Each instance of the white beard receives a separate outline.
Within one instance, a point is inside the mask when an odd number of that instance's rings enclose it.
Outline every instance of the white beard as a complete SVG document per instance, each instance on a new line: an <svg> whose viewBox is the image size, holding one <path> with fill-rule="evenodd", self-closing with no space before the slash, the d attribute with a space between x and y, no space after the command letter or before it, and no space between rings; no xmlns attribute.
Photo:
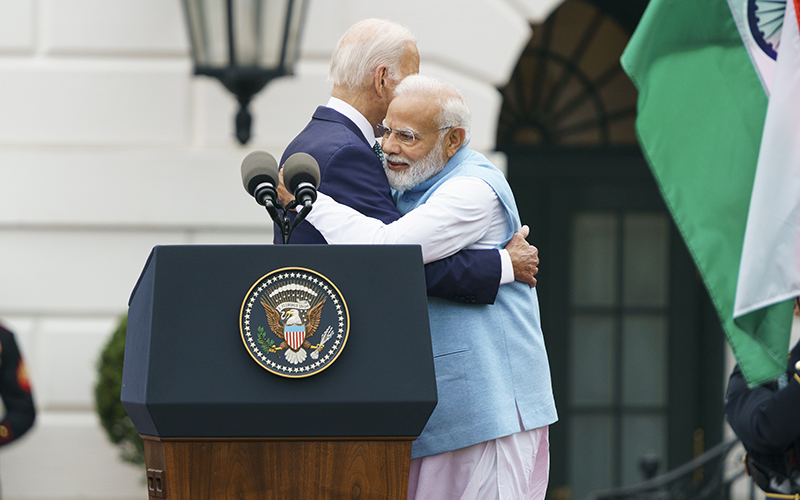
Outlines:
<svg viewBox="0 0 800 500"><path fill-rule="evenodd" d="M445 164L441 155L441 151L444 140L445 134L442 134L434 147L429 153L419 160L411 161L398 155L390 154L385 154L384 169L388 180L391 187L398 191L405 191L417 186L439 173L444 168ZM408 168L398 171L391 170L386 163L390 161L394 163L403 163L409 165Z"/></svg>

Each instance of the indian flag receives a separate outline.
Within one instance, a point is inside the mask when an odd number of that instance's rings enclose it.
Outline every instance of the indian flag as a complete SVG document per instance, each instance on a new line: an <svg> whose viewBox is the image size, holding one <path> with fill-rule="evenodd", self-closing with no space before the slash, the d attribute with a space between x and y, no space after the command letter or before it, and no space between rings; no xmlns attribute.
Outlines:
<svg viewBox="0 0 800 500"><path fill-rule="evenodd" d="M777 65L772 75L755 69L726 0L695 0L683 2L651 0L620 61L640 91L636 127L639 141L664 198L710 294L739 365L751 385L773 379L785 370L792 316L791 296L800 295L800 224L797 149L800 140L798 122L768 140L771 127L765 123L769 101L761 82L772 79L772 109L784 106L777 95L783 76ZM778 193L759 194L765 183L757 181L757 164L760 173L762 134L765 148L779 141L794 158L794 164L779 159L783 172L768 176L781 179ZM748 232L748 241L755 240L754 253L744 253L746 227L770 227L769 236ZM756 301L738 309L737 288L743 287ZM758 278L739 286L739 275ZM768 200L765 213L755 201L760 199ZM774 206L779 197L784 204L779 212ZM797 108L786 116L800 118ZM747 4L758 0L742 0L747 16ZM800 87L794 80L795 100ZM780 55L787 52L781 39ZM734 322L734 302L739 316Z"/></svg>
<svg viewBox="0 0 800 500"><path fill-rule="evenodd" d="M765 307L800 295L800 31L798 27L798 0L779 2L774 1L761 3L765 18L770 19L775 10L784 9L779 35L772 35L778 41L771 81L764 83L770 95L746 228L734 309L734 316L739 324L747 328L759 320L759 311ZM749 48L754 60L765 51L758 44ZM769 27L766 34L774 32L778 27ZM741 5L731 4L732 9L742 9Z"/></svg>

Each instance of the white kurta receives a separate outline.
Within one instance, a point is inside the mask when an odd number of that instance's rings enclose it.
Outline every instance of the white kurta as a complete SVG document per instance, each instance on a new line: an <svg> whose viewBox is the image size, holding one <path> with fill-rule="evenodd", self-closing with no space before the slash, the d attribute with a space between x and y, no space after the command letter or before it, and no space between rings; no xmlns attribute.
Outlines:
<svg viewBox="0 0 800 500"><path fill-rule="evenodd" d="M490 185L480 179L467 177L457 177L444 183L424 204L392 223L386 224L379 220L367 217L321 193L306 220L315 226L330 244L421 244L424 264L453 255L463 248L480 249L490 249L502 244L507 232L507 214ZM507 251L501 250L502 273L501 285L514 281L513 267Z"/></svg>

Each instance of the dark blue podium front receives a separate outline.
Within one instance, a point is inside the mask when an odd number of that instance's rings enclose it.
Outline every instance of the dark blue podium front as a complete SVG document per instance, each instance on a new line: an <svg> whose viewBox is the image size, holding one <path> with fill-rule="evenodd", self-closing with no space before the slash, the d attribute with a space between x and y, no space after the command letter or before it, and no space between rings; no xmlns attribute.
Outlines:
<svg viewBox="0 0 800 500"><path fill-rule="evenodd" d="M121 401L140 435L162 438L273 438L414 437L420 434L437 402L423 269L419 246L324 245L292 246L191 246L158 246L153 249L130 299ZM252 285L275 269L299 266L323 275L335 285L348 305L350 329L347 342L337 360L322 372L303 378L283 378L267 371L254 361L244 345L238 323L243 302Z"/></svg>

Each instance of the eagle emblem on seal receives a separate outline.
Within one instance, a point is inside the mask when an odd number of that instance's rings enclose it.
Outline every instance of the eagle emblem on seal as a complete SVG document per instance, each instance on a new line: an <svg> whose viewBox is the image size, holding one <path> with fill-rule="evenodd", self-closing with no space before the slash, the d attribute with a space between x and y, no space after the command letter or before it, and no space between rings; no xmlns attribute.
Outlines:
<svg viewBox="0 0 800 500"><path fill-rule="evenodd" d="M244 345L253 360L263 368L276 375L291 378L307 377L323 371L338 359L348 339L349 327L349 315L347 305L340 291L328 278L310 269L293 267L277 269L259 279L250 289L246 295L240 311L240 331Z"/></svg>
<svg viewBox="0 0 800 500"><path fill-rule="evenodd" d="M325 304L325 299L313 306L307 313L304 321L298 309L294 308L286 310L282 313L262 298L260 302L266 313L268 325L272 331L282 342L275 350L288 349L284 356L290 364L298 364L306 360L307 354L306 349L315 349L306 338L313 336L319 325L321 316L322 308Z"/></svg>

